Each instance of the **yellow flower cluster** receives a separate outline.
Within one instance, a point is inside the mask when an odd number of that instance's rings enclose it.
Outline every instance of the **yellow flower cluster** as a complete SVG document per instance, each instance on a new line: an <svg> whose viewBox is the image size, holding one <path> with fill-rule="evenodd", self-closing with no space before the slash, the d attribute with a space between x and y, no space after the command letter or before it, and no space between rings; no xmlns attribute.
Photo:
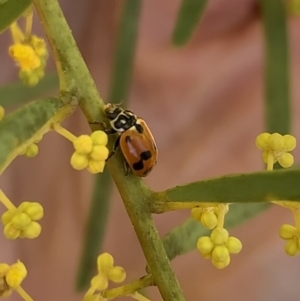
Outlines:
<svg viewBox="0 0 300 301"><path fill-rule="evenodd" d="M289 152L296 148L296 138L291 135L281 135L277 133L269 134L271 133L263 133L258 135L256 139L256 145L259 149L263 151L262 158L263 156L263 160L267 165L267 170L273 170L273 166L277 161L282 167L287 168L292 166L294 162L294 157ZM293 256L300 254L300 216L299 212L300 206L300 202L294 202L287 200L280 201L271 201L275 204L291 210L293 214L295 222L295 226L287 224L282 225L280 229L279 234L281 238L287 241L285 247L285 251L288 255Z"/></svg>
<svg viewBox="0 0 300 301"><path fill-rule="evenodd" d="M267 170L273 170L273 166L277 161L282 167L287 168L293 165L294 161L293 155L288 152L292 151L296 146L296 140L294 136L290 135L285 135L283 136L277 133L269 134L271 133L263 133L258 135L256 139L256 147L263 151L262 156L263 160L267 165Z"/></svg>
<svg viewBox="0 0 300 301"><path fill-rule="evenodd" d="M242 244L240 240L232 236L229 237L228 231L223 228L215 228L212 232L210 236L204 236L199 238L197 242L197 248L200 253L203 257L207 259L211 259L213 265L218 269L222 269L228 266L230 262L230 254L238 254L242 248Z"/></svg>
<svg viewBox="0 0 300 301"><path fill-rule="evenodd" d="M299 254L300 250L300 232L295 226L287 224L283 224L280 229L279 234L281 238L287 241L285 247L285 253L291 256L295 256Z"/></svg>
<svg viewBox="0 0 300 301"><path fill-rule="evenodd" d="M89 289L85 295L84 300L93 300L94 295L93 295L95 291L101 291L106 290L108 286L109 280L116 283L120 283L124 281L126 277L126 272L122 267L118 266L114 266L114 259L112 255L108 253L103 253L98 256L97 261L97 266L98 274L91 279L91 285Z"/></svg>
<svg viewBox="0 0 300 301"><path fill-rule="evenodd" d="M108 142L107 134L103 131L98 130L94 132L90 135L82 135L77 137L67 130L60 125L55 123L51 126L56 132L72 142L75 149L75 151L72 156L70 162L74 169L78 170L82 170L86 168L92 173L98 173L103 172L105 165L107 157L108 159L109 151L106 146Z"/></svg>
<svg viewBox="0 0 300 301"><path fill-rule="evenodd" d="M18 261L18 262L10 266L9 265L4 263L0 263L0 297L7 297L11 295L13 289L15 289L18 291L22 282L27 275L27 271L25 266L22 262Z"/></svg>
<svg viewBox="0 0 300 301"><path fill-rule="evenodd" d="M109 152L108 148L106 147L108 140L107 134L104 132L99 130L92 133L90 136L86 135L79 136L73 143L75 150L71 158L71 164L75 169L80 170L87 168L91 173L96 173L103 172L105 165L105 160L108 158Z"/></svg>
<svg viewBox="0 0 300 301"><path fill-rule="evenodd" d="M37 36L31 34L32 18L32 11L26 17L26 26L27 32L23 32L18 25L17 22L13 23L10 27L13 40L13 44L9 48L9 55L13 58L17 65L20 69L19 76L24 83L30 86L35 86L44 76L44 72L46 65L48 57L48 53L45 41Z"/></svg>
<svg viewBox="0 0 300 301"><path fill-rule="evenodd" d="M19 237L22 238L27 238L32 239L38 237L41 232L41 225L37 221L41 219L44 215L43 208L39 203L35 202L24 202L17 208L11 208L4 212L2 216L2 222L4 226L4 232L5 236L9 239L15 239Z"/></svg>
<svg viewBox="0 0 300 301"><path fill-rule="evenodd" d="M213 265L218 269L222 269L228 266L230 262L230 254L236 254L240 252L242 248L242 244L240 240L234 237L229 237L228 231L224 227L224 220L229 208L229 204L218 204L215 206L205 206L193 208L191 212L192 217L196 220L201 222L203 226L209 229L213 229L210 236L204 236L199 238L197 242L197 248L200 253L203 257L207 259L211 259Z"/></svg>

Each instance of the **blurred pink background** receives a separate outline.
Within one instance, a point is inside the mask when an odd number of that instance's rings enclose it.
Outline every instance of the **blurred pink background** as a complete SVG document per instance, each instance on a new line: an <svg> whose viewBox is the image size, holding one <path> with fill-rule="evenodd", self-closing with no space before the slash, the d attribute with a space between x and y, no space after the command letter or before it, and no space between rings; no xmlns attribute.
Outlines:
<svg viewBox="0 0 300 301"><path fill-rule="evenodd" d="M232 173L257 171L263 168L260 152L254 147L255 136L263 130L263 44L262 25L256 1L248 0L210 0L203 18L187 47L177 49L169 43L181 0L144 0L139 31L139 36L129 100L129 107L146 120L154 135L159 149L159 160L157 166L145 181L156 191L192 181ZM12 263L20 259L27 265L29 273L23 286L35 300L80 300L83 296L74 292L74 284L83 237L83 230L90 203L93 179L86 171L79 172L72 169L69 162L72 151L71 143L54 133L48 133L40 144L40 154L34 159L19 157L9 167L0 180L1 189L17 204L24 200L35 200L43 203L46 215L42 221L43 230L39 239L8 241L1 235L0 261ZM274 207L230 232L244 243L242 253L233 256L229 267L221 271L215 269L195 251L174 259L173 265L187 300L192 301L216 301L220 300L243 301L263 300L268 301L293 301L299 299L300 257L291 258L284 254L284 243L278 236L279 227L284 223L292 223L292 213L278 207ZM61 4L88 66L103 98L107 97L111 72L114 43L124 0L64 0ZM128 275L127 281L134 280L145 274L145 259L117 191L114 189L107 229L102 251L110 252L115 258L116 264L124 267ZM300 19L291 18L289 25L292 59L293 134L300 140L300 55ZM8 32L0 36L0 47L1 85L16 80L17 69L6 53L10 38ZM189 212L183 211L154 216L158 229L162 235L189 217ZM79 110L63 124L77 135L89 132L88 126ZM153 301L162 300L155 287L146 292ZM37 34L42 32L36 17L35 24ZM293 153L299 163L300 148ZM21 300L15 293L9 300Z"/></svg>

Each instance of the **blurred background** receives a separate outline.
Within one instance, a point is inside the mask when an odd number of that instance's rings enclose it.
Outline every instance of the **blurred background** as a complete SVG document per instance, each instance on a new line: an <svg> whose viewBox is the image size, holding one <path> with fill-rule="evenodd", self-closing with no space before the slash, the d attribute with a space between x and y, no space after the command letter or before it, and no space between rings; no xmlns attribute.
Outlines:
<svg viewBox="0 0 300 301"><path fill-rule="evenodd" d="M263 169L260 152L255 147L255 137L264 130L263 110L264 88L263 76L264 60L264 40L261 16L257 0L209 0L203 16L189 42L183 48L172 46L171 39L181 1L177 0L142 0L133 70L127 102L129 108L145 119L152 131L158 145L159 155L157 166L145 180L153 190L163 190L176 185L231 173L251 172ZM41 142L39 155L33 159L18 157L5 172L0 181L1 188L16 204L26 199L42 202L46 214L42 222L43 230L39 239L8 241L0 234L1 245L0 252L1 262L14 262L20 258L27 266L29 274L23 286L35 300L81 300L82 294L75 293L75 280L93 188L93 176L86 171L76 171L68 164L73 149L70 143L55 133L48 133ZM266 211L229 232L243 242L243 251L232 258L230 266L223 270L217 270L196 251L178 257L172 262L187 301L243 300L290 301L299 299L300 258L289 258L284 251L284 243L278 236L279 227L284 223L292 223L292 216L288 210L273 206ZM61 0L62 8L84 58L104 100L108 99L116 41L125 0ZM135 234L118 193L114 186L111 198L108 219L101 251L111 252L116 262L127 270L127 281L134 280L144 275L146 262ZM291 56L291 68L293 112L293 134L300 140L300 55L300 18L291 17L288 25ZM12 39L7 31L0 38L0 85L17 81L17 69L6 53ZM189 210L153 216L162 236L189 217ZM91 131L82 114L79 110L62 124L77 135ZM150 288L146 293L152 301L162 300L156 288ZM38 19L35 15L34 27L36 34L43 34ZM294 153L297 163L300 157L300 147ZM13 295L9 300L19 300L19 296ZM51 61L48 69L54 71L54 65ZM124 297L117 300L130 300Z"/></svg>

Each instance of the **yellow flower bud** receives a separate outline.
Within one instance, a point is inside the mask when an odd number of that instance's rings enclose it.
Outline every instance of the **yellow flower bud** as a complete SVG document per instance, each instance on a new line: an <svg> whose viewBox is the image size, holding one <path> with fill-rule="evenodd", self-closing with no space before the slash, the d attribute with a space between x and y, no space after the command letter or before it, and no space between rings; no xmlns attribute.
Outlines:
<svg viewBox="0 0 300 301"><path fill-rule="evenodd" d="M37 76L39 80L43 78L45 76L45 72L44 67L42 68L40 67L34 70L35 71L35 75Z"/></svg>
<svg viewBox="0 0 300 301"><path fill-rule="evenodd" d="M39 150L37 145L35 144L31 144L33 145L28 146L25 152L25 155L28 157L35 157L38 153Z"/></svg>
<svg viewBox="0 0 300 301"><path fill-rule="evenodd" d="M225 246L219 245L214 248L212 252L212 259L216 261L225 261L229 256L229 252L227 248Z"/></svg>
<svg viewBox="0 0 300 301"><path fill-rule="evenodd" d="M107 145L108 141L108 137L106 133L103 131L97 130L99 131L95 131L91 134L91 138L92 140L94 145Z"/></svg>
<svg viewBox="0 0 300 301"><path fill-rule="evenodd" d="M101 145L98 145L94 146L90 155L91 159L92 159L96 161L104 161L108 158L109 152L108 148L105 146Z"/></svg>
<svg viewBox="0 0 300 301"><path fill-rule="evenodd" d="M0 107L0 122L4 117L5 113L5 109L1 106Z"/></svg>
<svg viewBox="0 0 300 301"><path fill-rule="evenodd" d="M91 286L94 287L95 287L95 289L100 291L105 290L108 286L108 280L106 276L101 274L99 274L92 278L91 282Z"/></svg>
<svg viewBox="0 0 300 301"><path fill-rule="evenodd" d="M39 80L38 76L32 71L34 70L20 70L19 73L19 77L25 85L32 87L36 86L38 84Z"/></svg>
<svg viewBox="0 0 300 301"><path fill-rule="evenodd" d="M11 239L15 239L19 237L21 231L17 229L13 226L11 222L7 224L4 228L4 234L6 238Z"/></svg>
<svg viewBox="0 0 300 301"><path fill-rule="evenodd" d="M114 259L112 255L106 252L101 254L100 254L97 259L97 265L99 273L103 271L106 271L112 268L114 264Z"/></svg>
<svg viewBox="0 0 300 301"><path fill-rule="evenodd" d="M92 150L93 146L93 142L90 136L86 135L82 135L75 139L73 143L75 149L77 153L87 155L85 154L89 154Z"/></svg>
<svg viewBox="0 0 300 301"><path fill-rule="evenodd" d="M31 222L31 220L29 216L27 214L23 213L19 213L14 216L11 222L12 226L16 228L17 229L22 230L26 228Z"/></svg>
<svg viewBox="0 0 300 301"><path fill-rule="evenodd" d="M291 151L295 149L296 145L296 138L294 136L290 135L285 135L283 136L284 140L284 147L286 151Z"/></svg>
<svg viewBox="0 0 300 301"><path fill-rule="evenodd" d="M123 268L119 266L116 266L114 267L108 271L108 278L112 281L116 283L120 283L124 281L126 277L126 273L124 269Z"/></svg>
<svg viewBox="0 0 300 301"><path fill-rule="evenodd" d="M202 236L204 237L200 237L197 242L197 248L201 254L208 254L212 251L214 247L214 243L212 242L211 238L207 236Z"/></svg>
<svg viewBox="0 0 300 301"><path fill-rule="evenodd" d="M88 171L94 174L98 173L103 172L105 165L105 161L100 161L90 160L88 163L88 168L87 166Z"/></svg>
<svg viewBox="0 0 300 301"><path fill-rule="evenodd" d="M215 267L219 269L223 269L229 265L230 261L230 256L228 256L225 260L221 261L217 261L213 259L212 258L212 263Z"/></svg>
<svg viewBox="0 0 300 301"><path fill-rule="evenodd" d="M204 212L201 217L201 222L205 228L212 229L216 227L217 223L217 217L214 212Z"/></svg>
<svg viewBox="0 0 300 301"><path fill-rule="evenodd" d="M298 241L296 241L292 239L293 240L288 240L285 246L285 251L287 255L292 256L296 256L298 254L299 250L298 245Z"/></svg>
<svg viewBox="0 0 300 301"><path fill-rule="evenodd" d="M30 42L33 47L35 52L37 56L42 57L48 56L47 55L48 53L45 41L44 40L44 39L39 38L36 36L32 35L31 38Z"/></svg>
<svg viewBox="0 0 300 301"><path fill-rule="evenodd" d="M268 133L262 133L256 137L256 139L255 143L257 148L263 150L267 148L268 140L270 136L270 134Z"/></svg>
<svg viewBox="0 0 300 301"><path fill-rule="evenodd" d="M277 133L274 133L273 135L272 133L268 140L268 147L273 150L276 151L281 150L284 146L284 140L283 136Z"/></svg>
<svg viewBox="0 0 300 301"><path fill-rule="evenodd" d="M6 281L8 285L12 288L14 288L18 287L27 275L27 271L25 265L19 261L18 263L12 265L7 273L6 277Z"/></svg>
<svg viewBox="0 0 300 301"><path fill-rule="evenodd" d="M241 242L238 238L234 237L233 238L232 236L228 238L226 245L228 249L229 252L233 254L237 254L241 251L242 247L242 243Z"/></svg>
<svg viewBox="0 0 300 301"><path fill-rule="evenodd" d="M224 244L227 240L229 235L227 230L223 228L217 228L213 230L211 234L211 239L215 244L219 245Z"/></svg>
<svg viewBox="0 0 300 301"><path fill-rule="evenodd" d="M279 236L283 239L288 240L293 239L297 231L296 227L293 226L288 224L283 224L280 228L279 232Z"/></svg>
<svg viewBox="0 0 300 301"><path fill-rule="evenodd" d="M191 217L196 220L201 222L201 218L203 211L204 210L200 207L194 207L193 209L192 207L191 213Z"/></svg>
<svg viewBox="0 0 300 301"><path fill-rule="evenodd" d="M0 278L3 278L7 273L10 267L9 265L4 263L0 263Z"/></svg>
<svg viewBox="0 0 300 301"><path fill-rule="evenodd" d="M18 207L18 211L20 212L24 212L32 203L28 201L25 201L21 203Z"/></svg>
<svg viewBox="0 0 300 301"><path fill-rule="evenodd" d="M44 212L43 208L41 204L36 202L31 202L33 203L25 202L30 204L26 206L23 211L25 213L33 220L39 220L44 216ZM19 208L20 210L20 205Z"/></svg>
<svg viewBox="0 0 300 301"><path fill-rule="evenodd" d="M16 44L9 47L9 53L17 63L19 65L21 69L25 71L30 70L32 70L39 67L40 65L40 60L38 56L35 53L32 47L28 45L18 44Z"/></svg>
<svg viewBox="0 0 300 301"><path fill-rule="evenodd" d="M18 213L17 209L11 209L7 210L7 211L3 213L2 218L2 222L5 227L8 223L10 223L12 219L16 214L17 213Z"/></svg>
<svg viewBox="0 0 300 301"><path fill-rule="evenodd" d="M89 163L89 161L86 155L81 154L75 151L72 156L70 162L73 168L77 170L81 170L87 167Z"/></svg>
<svg viewBox="0 0 300 301"><path fill-rule="evenodd" d="M21 232L20 237L23 238L33 239L39 236L41 232L41 225L38 223L34 221L33 221Z"/></svg>
<svg viewBox="0 0 300 301"><path fill-rule="evenodd" d="M288 153L284 153L280 155L278 159L279 164L284 168L287 168L292 166L294 162L294 158L292 154Z"/></svg>

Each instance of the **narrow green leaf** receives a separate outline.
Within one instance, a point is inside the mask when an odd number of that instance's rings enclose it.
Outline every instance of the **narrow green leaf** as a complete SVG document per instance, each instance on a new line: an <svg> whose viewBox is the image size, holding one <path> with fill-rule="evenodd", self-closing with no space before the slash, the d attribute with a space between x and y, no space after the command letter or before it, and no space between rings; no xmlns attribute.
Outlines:
<svg viewBox="0 0 300 301"><path fill-rule="evenodd" d="M115 103L119 103L127 98L131 81L132 75L134 56L136 47L138 31L138 26L141 8L142 0L127 0L125 3L124 10L122 18L120 25L120 29L118 39L116 45L116 50L113 69L112 78L110 86L110 91L108 99L108 102Z"/></svg>
<svg viewBox="0 0 300 301"><path fill-rule="evenodd" d="M27 146L31 144L50 129L50 122L54 119L60 121L71 111L57 98L49 98L41 101L36 101L29 104L4 117L0 124L0 175L8 164Z"/></svg>
<svg viewBox="0 0 300 301"><path fill-rule="evenodd" d="M0 5L0 33L1 33L7 28L19 17L20 17L23 12L30 6L31 2L31 0L10 0Z"/></svg>
<svg viewBox="0 0 300 301"><path fill-rule="evenodd" d="M229 203L242 203L265 202L273 200L283 200L300 201L300 169L293 169L283 170L258 172L257 173L229 175L222 177L191 183L183 186L179 186L165 191L168 201L175 202L206 202Z"/></svg>
<svg viewBox="0 0 300 301"><path fill-rule="evenodd" d="M173 34L172 39L173 44L177 46L181 46L188 42L196 26L199 22L200 18L202 15L206 6L207 0L182 0L182 2L177 19L175 27Z"/></svg>
<svg viewBox="0 0 300 301"><path fill-rule="evenodd" d="M171 260L178 256L186 253L196 248L196 244L199 237L207 235L212 231L203 227L201 223L196 221L192 219L189 219L181 225L175 228L166 235L163 239L165 249L168 256L170 260ZM263 210L269 207L269 204L234 204L230 206L230 209L225 219L225 228L228 229L240 224L256 215Z"/></svg>
<svg viewBox="0 0 300 301"><path fill-rule="evenodd" d="M58 78L57 74L47 74L40 82L37 86L33 87L29 87L20 82L15 83L0 87L0 105L4 107L8 107L14 105L21 104L31 100L35 99L43 94L46 94L52 91L58 87Z"/></svg>
<svg viewBox="0 0 300 301"><path fill-rule="evenodd" d="M95 271L97 258L100 252L101 244L103 240L105 232L106 224L109 208L109 201L111 193L112 181L111 177L107 169L106 169L103 174L98 173L95 177L94 191L92 201L89 212L89 216L87 222L82 252L79 269L77 275L77 279L76 286L78 290L83 290L89 283L93 272Z"/></svg>
<svg viewBox="0 0 300 301"><path fill-rule="evenodd" d="M265 105L266 131L271 133L278 132L282 134L286 134L290 132L290 81L289 58L289 52L287 26L287 18L286 14L285 1L279 0L260 0L261 5L265 36Z"/></svg>

